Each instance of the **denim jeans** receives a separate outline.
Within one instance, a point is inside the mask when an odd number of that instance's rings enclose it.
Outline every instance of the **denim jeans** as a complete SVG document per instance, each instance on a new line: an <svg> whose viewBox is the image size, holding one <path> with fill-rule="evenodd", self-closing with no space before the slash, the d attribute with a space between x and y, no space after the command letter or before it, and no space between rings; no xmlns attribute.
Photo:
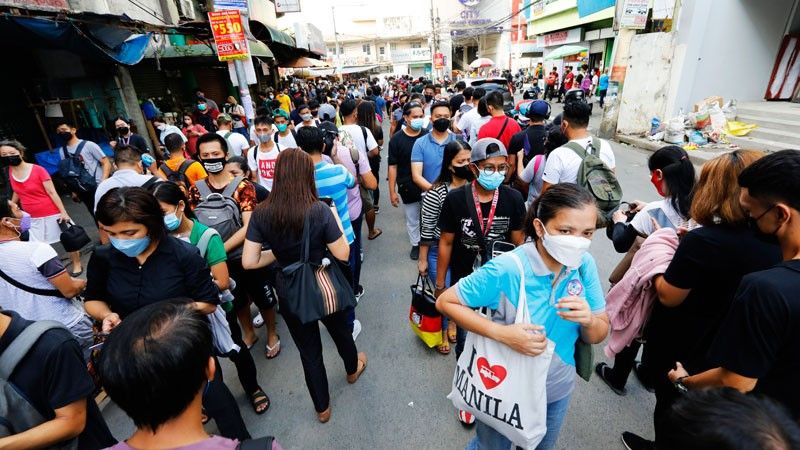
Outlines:
<svg viewBox="0 0 800 450"><path fill-rule="evenodd" d="M555 448L562 424L568 410L571 395L559 400L548 404L546 421L547 431L544 437L535 450L550 450ZM476 436L466 445L466 450L489 450L512 449L512 442L503 435L487 425L477 420L476 427Z"/></svg>
<svg viewBox="0 0 800 450"><path fill-rule="evenodd" d="M427 256L428 266L428 271L429 277L434 287L436 286L437 274L438 252L438 243L429 246L428 257ZM448 325L448 321L447 317L443 315L442 318L442 326L445 331ZM450 272L448 268L445 283L445 287L450 287Z"/></svg>

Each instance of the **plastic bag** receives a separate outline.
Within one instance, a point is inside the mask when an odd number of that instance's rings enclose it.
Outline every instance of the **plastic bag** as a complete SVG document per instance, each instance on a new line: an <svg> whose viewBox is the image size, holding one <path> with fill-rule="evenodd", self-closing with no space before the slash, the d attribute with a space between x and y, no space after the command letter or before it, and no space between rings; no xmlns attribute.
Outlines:
<svg viewBox="0 0 800 450"><path fill-rule="evenodd" d="M727 122L725 115L722 110L718 105L714 104L709 110L709 114L711 122L711 128L716 131L724 129Z"/></svg>
<svg viewBox="0 0 800 450"><path fill-rule="evenodd" d="M695 127L697 130L701 130L711 125L711 118L707 109L702 109L695 113Z"/></svg>
<svg viewBox="0 0 800 450"><path fill-rule="evenodd" d="M689 138L689 142L694 144L700 146L708 144L708 140L704 136L702 132L698 130L694 130L690 132Z"/></svg>
<svg viewBox="0 0 800 450"><path fill-rule="evenodd" d="M684 140L684 121L682 116L678 116L670 120L666 128L664 135L664 142L672 144L683 144Z"/></svg>
<svg viewBox="0 0 800 450"><path fill-rule="evenodd" d="M649 135L652 136L656 134L659 130L661 126L661 122L659 118L655 117L653 117L651 121L651 127Z"/></svg>
<svg viewBox="0 0 800 450"><path fill-rule="evenodd" d="M737 103L735 99L733 99L726 104L722 109L722 111L727 121L735 121L737 116Z"/></svg>
<svg viewBox="0 0 800 450"><path fill-rule="evenodd" d="M744 122L732 121L727 121L725 128L725 133L729 135L740 137L745 136L751 131L758 127L756 124L749 124Z"/></svg>

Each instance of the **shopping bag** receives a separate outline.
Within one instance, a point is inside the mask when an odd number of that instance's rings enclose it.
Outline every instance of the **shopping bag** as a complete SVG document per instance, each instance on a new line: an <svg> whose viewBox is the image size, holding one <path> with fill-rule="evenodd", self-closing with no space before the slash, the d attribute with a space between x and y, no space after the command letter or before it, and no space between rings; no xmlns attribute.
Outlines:
<svg viewBox="0 0 800 450"><path fill-rule="evenodd" d="M457 409L468 411L477 419L502 434L516 445L526 449L535 449L546 433L547 400L546 393L546 380L555 345L549 339L546 351L535 357L524 355L497 341L469 332L466 338L464 350L458 361L449 398ZM520 271L520 291L515 323L530 323L525 290L525 271L517 254L509 253L516 263Z"/></svg>
<svg viewBox="0 0 800 450"><path fill-rule="evenodd" d="M428 278L420 275L414 285L411 285L412 298L409 315L409 324L416 335L429 347L439 346L443 343L442 334L442 317L435 305L436 299Z"/></svg>

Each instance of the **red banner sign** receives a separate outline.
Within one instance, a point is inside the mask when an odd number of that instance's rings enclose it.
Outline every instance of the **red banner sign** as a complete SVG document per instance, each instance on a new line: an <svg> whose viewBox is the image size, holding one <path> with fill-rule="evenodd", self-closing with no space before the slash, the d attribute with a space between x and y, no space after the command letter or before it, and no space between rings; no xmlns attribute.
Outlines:
<svg viewBox="0 0 800 450"><path fill-rule="evenodd" d="M240 13L238 10L222 10L224 11L208 12L209 21L215 42L219 61L225 61L249 58L248 48Z"/></svg>
<svg viewBox="0 0 800 450"><path fill-rule="evenodd" d="M434 68L437 69L442 69L444 66L444 57L443 53L435 53L434 56Z"/></svg>

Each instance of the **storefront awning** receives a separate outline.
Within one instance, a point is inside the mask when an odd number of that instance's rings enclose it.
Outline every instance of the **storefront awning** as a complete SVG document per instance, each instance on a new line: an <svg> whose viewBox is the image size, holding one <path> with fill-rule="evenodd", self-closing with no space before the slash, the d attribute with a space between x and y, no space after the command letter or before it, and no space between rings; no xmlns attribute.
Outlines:
<svg viewBox="0 0 800 450"><path fill-rule="evenodd" d="M217 56L213 47L205 44L189 44L191 45L171 46L167 46L158 51L152 46L148 48L145 57L148 58L178 58L201 57L206 57ZM255 40L249 40L249 44L251 56L258 57L273 58L273 54L267 46L262 42Z"/></svg>
<svg viewBox="0 0 800 450"><path fill-rule="evenodd" d="M268 33L272 42L282 44L291 47L295 47L295 40L289 35L270 26L265 26Z"/></svg>
<svg viewBox="0 0 800 450"><path fill-rule="evenodd" d="M563 45L550 52L545 58L545 60L554 60L564 58L564 57L576 55L581 53L588 52L588 48L583 47L576 45Z"/></svg>
<svg viewBox="0 0 800 450"><path fill-rule="evenodd" d="M127 32L122 36L118 29L113 33L104 33L105 26L94 27L94 32L87 31L79 28L79 24L68 19L58 21L51 19L27 17L6 17L0 23L0 38L7 42L16 42L32 47L55 48L66 50L85 56L102 60L107 60L126 65L134 65L141 61L149 44L151 33L141 34ZM108 40L102 38L107 36Z"/></svg>
<svg viewBox="0 0 800 450"><path fill-rule="evenodd" d="M345 67L340 71L341 75L354 73L365 72L378 67L377 65L363 65L361 66L353 66Z"/></svg>
<svg viewBox="0 0 800 450"><path fill-rule="evenodd" d="M280 67L287 68L306 68L325 67L328 65L326 62L306 57L299 57L292 61L287 62L280 64Z"/></svg>

